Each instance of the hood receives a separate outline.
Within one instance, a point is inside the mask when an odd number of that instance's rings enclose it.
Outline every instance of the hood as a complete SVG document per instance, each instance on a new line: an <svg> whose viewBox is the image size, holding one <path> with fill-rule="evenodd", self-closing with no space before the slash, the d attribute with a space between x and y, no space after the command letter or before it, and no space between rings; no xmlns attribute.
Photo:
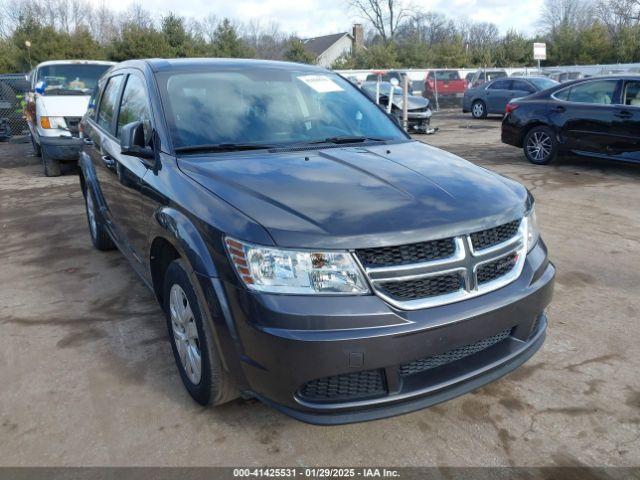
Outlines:
<svg viewBox="0 0 640 480"><path fill-rule="evenodd" d="M425 98L411 95L408 95L408 110L415 110L425 108L429 106L429 100ZM402 110L403 107L403 97L394 97L393 102L395 106Z"/></svg>
<svg viewBox="0 0 640 480"><path fill-rule="evenodd" d="M80 95L37 95L36 100L37 105L40 109L39 111L40 115L52 116L75 117L82 117L85 113L87 109L90 96Z"/></svg>
<svg viewBox="0 0 640 480"><path fill-rule="evenodd" d="M511 221L525 215L528 191L520 184L463 160L451 154L416 141L407 141L394 144L366 147L331 148L314 151L282 152L259 151L187 156L178 159L179 168L197 182L265 227L277 245L286 247L331 248L357 248L398 244L446 237L483 229Z"/></svg>

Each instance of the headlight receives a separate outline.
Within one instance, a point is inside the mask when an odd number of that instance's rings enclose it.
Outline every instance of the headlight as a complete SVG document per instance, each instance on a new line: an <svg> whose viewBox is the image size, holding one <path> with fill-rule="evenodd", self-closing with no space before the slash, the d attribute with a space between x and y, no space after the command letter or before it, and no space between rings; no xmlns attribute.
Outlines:
<svg viewBox="0 0 640 480"><path fill-rule="evenodd" d="M538 240L540 235L538 230L535 212L533 206L525 218L527 229L526 227L527 237L527 252L529 252L535 245Z"/></svg>
<svg viewBox="0 0 640 480"><path fill-rule="evenodd" d="M293 294L367 294L369 290L361 272L351 254L346 252L299 251L279 249L248 244L231 238L225 239L228 252L235 269L245 285L250 289L263 292Z"/></svg>
<svg viewBox="0 0 640 480"><path fill-rule="evenodd" d="M67 127L64 117L40 116L40 124L42 128L47 129L66 129Z"/></svg>

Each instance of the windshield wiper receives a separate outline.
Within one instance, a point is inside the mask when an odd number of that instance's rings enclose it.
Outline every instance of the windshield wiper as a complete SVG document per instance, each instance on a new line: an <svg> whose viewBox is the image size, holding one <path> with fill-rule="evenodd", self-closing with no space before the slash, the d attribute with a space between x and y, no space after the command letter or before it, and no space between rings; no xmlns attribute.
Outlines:
<svg viewBox="0 0 640 480"><path fill-rule="evenodd" d="M339 136L329 137L322 140L319 140L307 142L309 144L317 144L328 143L341 144L356 143L360 143L368 141L386 141L390 139L364 136L352 136L345 135Z"/></svg>
<svg viewBox="0 0 640 480"><path fill-rule="evenodd" d="M186 153L209 152L246 151L253 150L258 150L276 148L277 145L246 143L221 143L217 144L208 144L188 146L178 147L174 148L176 153Z"/></svg>

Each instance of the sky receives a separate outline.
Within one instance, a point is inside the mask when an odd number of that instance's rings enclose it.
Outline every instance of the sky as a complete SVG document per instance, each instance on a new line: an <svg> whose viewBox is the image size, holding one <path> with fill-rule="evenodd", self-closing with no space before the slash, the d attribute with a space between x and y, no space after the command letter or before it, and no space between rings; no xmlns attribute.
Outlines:
<svg viewBox="0 0 640 480"><path fill-rule="evenodd" d="M159 15L172 11L180 15L198 18L204 17L212 13L219 17L227 17L243 22L258 19L265 24L276 21L284 32L295 33L301 37L310 37L350 30L353 23L364 20L358 18L357 13L349 8L347 0L232 0L223 2L218 0L182 0L178 3L173 0L109 0L108 5L117 10L124 10L135 1L151 11ZM535 34L535 25L543 0L409 0L406 5L411 4L424 11L433 11L443 13L452 18L467 17L472 20L494 22L503 34L512 27L526 34Z"/></svg>

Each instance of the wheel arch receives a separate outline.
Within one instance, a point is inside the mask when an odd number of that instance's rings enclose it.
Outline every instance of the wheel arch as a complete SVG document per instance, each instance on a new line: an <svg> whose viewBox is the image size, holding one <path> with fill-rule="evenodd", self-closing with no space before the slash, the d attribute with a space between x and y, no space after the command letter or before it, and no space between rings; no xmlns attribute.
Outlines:
<svg viewBox="0 0 640 480"><path fill-rule="evenodd" d="M169 264L176 258L181 258L186 261L193 273L208 277L217 277L218 273L209 250L201 234L191 220L181 212L173 208L163 207L154 214L149 236L149 267L153 289L158 300L162 303L162 291L165 271Z"/></svg>

